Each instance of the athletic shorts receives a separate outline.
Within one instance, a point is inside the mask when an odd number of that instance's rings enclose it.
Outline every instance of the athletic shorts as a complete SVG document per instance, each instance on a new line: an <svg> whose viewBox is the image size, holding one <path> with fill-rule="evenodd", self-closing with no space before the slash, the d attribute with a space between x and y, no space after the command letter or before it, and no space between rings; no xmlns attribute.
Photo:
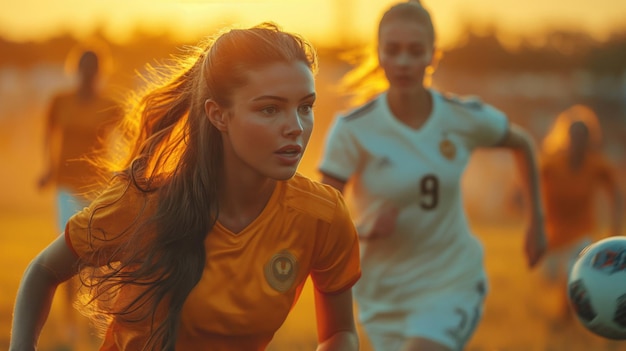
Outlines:
<svg viewBox="0 0 626 351"><path fill-rule="evenodd" d="M435 292L418 300L418 304L411 310L401 311L397 310L379 314L374 318L363 325L374 351L400 351L406 340L414 338L424 338L440 344L452 350L462 350L473 334L482 317L486 292L486 282L479 282L472 289L443 292Z"/></svg>
<svg viewBox="0 0 626 351"><path fill-rule="evenodd" d="M81 210L88 205L85 200L79 197L72 195L72 193L65 189L57 189L57 221L58 229L60 234L64 233L66 224L71 217L76 213Z"/></svg>

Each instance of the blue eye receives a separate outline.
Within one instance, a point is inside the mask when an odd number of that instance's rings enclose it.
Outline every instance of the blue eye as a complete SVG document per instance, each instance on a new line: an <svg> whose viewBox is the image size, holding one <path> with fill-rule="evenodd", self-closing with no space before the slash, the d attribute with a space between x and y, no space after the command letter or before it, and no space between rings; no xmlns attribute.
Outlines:
<svg viewBox="0 0 626 351"><path fill-rule="evenodd" d="M304 114L309 114L311 113L313 109L313 105L311 104L307 104L299 107L299 113Z"/></svg>
<svg viewBox="0 0 626 351"><path fill-rule="evenodd" d="M272 115L278 112L278 108L275 106L268 106L261 109L261 112L268 115Z"/></svg>

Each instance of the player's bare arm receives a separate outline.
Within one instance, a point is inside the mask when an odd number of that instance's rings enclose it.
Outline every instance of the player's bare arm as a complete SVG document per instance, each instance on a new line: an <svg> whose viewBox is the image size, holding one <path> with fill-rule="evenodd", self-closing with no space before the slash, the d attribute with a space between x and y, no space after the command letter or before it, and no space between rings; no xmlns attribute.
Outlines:
<svg viewBox="0 0 626 351"><path fill-rule="evenodd" d="M543 208L541 200L536 146L534 140L525 130L518 126L512 124L509 129L507 135L504 139L498 146L509 148L514 151L517 165L520 171L525 188L531 206L529 216L529 223L525 239L525 250L529 266L534 267L539 261L545 252L547 244L545 236Z"/></svg>
<svg viewBox="0 0 626 351"><path fill-rule="evenodd" d="M13 316L12 330L10 350L15 351L36 350L37 340L49 313L55 291L58 285L76 274L77 260L65 242L65 238L62 234L45 249L30 263L25 272L18 291Z"/></svg>
<svg viewBox="0 0 626 351"><path fill-rule="evenodd" d="M350 351L359 349L359 343L353 316L352 290L348 289L338 294L325 294L315 289L315 301L317 320L317 329L319 344L317 351Z"/></svg>

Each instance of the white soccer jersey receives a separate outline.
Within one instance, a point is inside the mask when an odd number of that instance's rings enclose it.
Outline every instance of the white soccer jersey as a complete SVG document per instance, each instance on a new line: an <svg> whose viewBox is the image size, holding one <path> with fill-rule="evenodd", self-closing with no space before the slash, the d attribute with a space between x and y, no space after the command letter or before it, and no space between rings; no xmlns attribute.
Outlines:
<svg viewBox="0 0 626 351"><path fill-rule="evenodd" d="M375 213L385 201L390 201L400 208L395 233L387 238L361 242L362 278L354 288L362 322L382 311L414 309L418 299L461 285L473 284L485 278L482 244L471 234L463 209L460 180L473 150L478 147L495 145L505 137L508 129L508 120L502 112L477 100L465 100L431 91L433 106L432 114L418 131L405 125L393 116L388 106L386 93L348 114L337 117L328 136L325 152L319 168L322 173L341 180L351 181L352 191L349 196L354 218L361 229L371 224Z"/></svg>

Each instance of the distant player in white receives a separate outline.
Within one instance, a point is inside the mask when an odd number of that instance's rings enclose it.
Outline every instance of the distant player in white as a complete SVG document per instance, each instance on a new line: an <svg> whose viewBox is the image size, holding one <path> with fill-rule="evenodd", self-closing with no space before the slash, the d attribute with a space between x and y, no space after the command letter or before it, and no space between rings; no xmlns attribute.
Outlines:
<svg viewBox="0 0 626 351"><path fill-rule="evenodd" d="M482 246L470 231L463 209L460 179L473 150L479 147L508 147L516 150L524 170L523 174L533 207L526 237L525 247L529 265L534 266L546 249L534 146L531 138L520 128L509 124L505 115L496 109L475 99L462 99L440 93L424 85L425 70L434 62L434 31L428 12L416 1L392 6L381 19L379 30L379 61L389 83L389 88L367 103L345 115L337 117L328 135L326 149L319 167L325 183L330 184L342 191L348 182L352 187L350 199L361 239L363 274L354 291L358 305L359 317L376 351L441 350L461 350L470 338L481 316L487 285Z"/></svg>

